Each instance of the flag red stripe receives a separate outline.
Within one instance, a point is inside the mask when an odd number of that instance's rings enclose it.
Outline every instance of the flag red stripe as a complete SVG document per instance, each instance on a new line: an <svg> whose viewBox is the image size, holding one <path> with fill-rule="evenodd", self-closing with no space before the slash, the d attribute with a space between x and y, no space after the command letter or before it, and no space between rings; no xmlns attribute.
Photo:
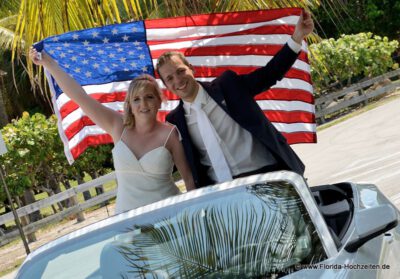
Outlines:
<svg viewBox="0 0 400 279"><path fill-rule="evenodd" d="M276 111L264 111L264 115L272 122L283 123L315 123L315 115L312 113L300 111L278 111L274 110Z"/></svg>
<svg viewBox="0 0 400 279"><path fill-rule="evenodd" d="M315 123L315 115L312 113L300 111L264 111L264 113L268 119L272 122L281 123ZM165 117L170 112L166 111L159 111L158 114L158 119L161 121L165 121Z"/></svg>
<svg viewBox="0 0 400 279"><path fill-rule="evenodd" d="M309 92L304 90L294 89L279 88L275 88L266 91L256 96L256 100L266 100L264 99L271 100L293 101L300 101L312 104L314 104L314 99L313 95Z"/></svg>
<svg viewBox="0 0 400 279"><path fill-rule="evenodd" d="M233 66L217 67L195 66L193 67L195 74L195 78L210 77L216 77L220 75L227 70L231 70L239 74L246 74L251 72L255 70L260 67L248 66ZM289 78L294 78L302 80L307 82L311 84L311 79L310 74L304 71L295 68L291 68L285 75L284 77ZM155 76L156 78L160 79L159 75L156 71Z"/></svg>
<svg viewBox="0 0 400 279"><path fill-rule="evenodd" d="M113 141L110 135L106 134L100 134L102 135L97 134L99 135L90 135L86 137L75 146L70 151L74 159L75 159L82 153L90 146L94 146L104 144L108 144L113 143Z"/></svg>
<svg viewBox="0 0 400 279"><path fill-rule="evenodd" d="M304 90L297 89L275 88L274 88L257 95L256 99L259 100L269 99L271 100L296 101L300 101L312 104L314 103L314 99L313 95L309 92ZM172 93L168 90L163 90L164 94L168 100L179 100L179 97Z"/></svg>
<svg viewBox="0 0 400 279"><path fill-rule="evenodd" d="M90 94L91 97L97 100L102 103L119 102L119 101L123 102L125 100L126 92L127 91L122 91L120 92L102 93L98 93ZM73 101L71 100L67 102L59 109L62 120L72 112L79 108L79 106Z"/></svg>
<svg viewBox="0 0 400 279"><path fill-rule="evenodd" d="M192 46L194 47L176 49L174 48L170 49L166 48L162 49L151 50L151 55L153 59L158 59L164 52L169 51L178 51L184 54L188 57L191 56L203 56L236 55L246 55L250 54L253 55L274 56L282 47L282 45L269 45L264 44L262 45L230 45L208 46L200 47ZM301 51L298 57L298 59L308 63L307 52Z"/></svg>
<svg viewBox="0 0 400 279"><path fill-rule="evenodd" d="M70 124L65 130L65 134L68 139L69 140L75 136L78 133L85 127L87 126L91 126L96 125L87 115L83 116L79 119Z"/></svg>
<svg viewBox="0 0 400 279"><path fill-rule="evenodd" d="M283 136L287 139L288 144L308 143L316 143L317 141L317 137L315 132L301 132L289 133L281 132Z"/></svg>
<svg viewBox="0 0 400 279"><path fill-rule="evenodd" d="M173 18L163 19L145 20L144 23L146 29L155 28L170 28L198 26L223 25L243 24L250 23L254 23L274 20L286 16L301 15L301 8L286 8L284 9L267 10L233 12L209 14L196 15L192 16L184 16Z"/></svg>

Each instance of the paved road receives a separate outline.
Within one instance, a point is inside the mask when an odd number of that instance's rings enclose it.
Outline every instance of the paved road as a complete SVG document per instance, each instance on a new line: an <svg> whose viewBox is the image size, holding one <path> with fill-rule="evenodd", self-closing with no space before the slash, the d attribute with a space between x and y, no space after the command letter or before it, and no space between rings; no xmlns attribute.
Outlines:
<svg viewBox="0 0 400 279"><path fill-rule="evenodd" d="M292 146L306 165L306 172L304 176L308 178L309 186L346 181L375 183L385 195L389 197L396 206L400 209L400 97L383 105L328 128L317 133L318 139L318 144L304 144Z"/></svg>

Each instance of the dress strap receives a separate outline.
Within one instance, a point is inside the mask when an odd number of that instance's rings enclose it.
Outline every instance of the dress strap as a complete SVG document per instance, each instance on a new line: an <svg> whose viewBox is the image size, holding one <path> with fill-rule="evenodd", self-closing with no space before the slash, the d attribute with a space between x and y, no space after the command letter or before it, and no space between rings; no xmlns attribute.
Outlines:
<svg viewBox="0 0 400 279"><path fill-rule="evenodd" d="M124 136L126 130L126 126L124 126L122 133L120 137L120 141L121 141L123 136Z"/></svg>
<svg viewBox="0 0 400 279"><path fill-rule="evenodd" d="M163 146L165 147L165 146L169 139L172 133L176 128L176 126L173 126L173 127L170 131L165 141Z"/></svg>

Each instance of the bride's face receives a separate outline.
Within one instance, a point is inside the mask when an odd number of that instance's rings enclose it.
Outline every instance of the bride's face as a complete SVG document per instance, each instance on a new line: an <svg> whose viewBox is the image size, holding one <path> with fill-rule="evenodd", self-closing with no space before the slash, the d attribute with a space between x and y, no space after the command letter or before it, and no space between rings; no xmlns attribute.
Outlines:
<svg viewBox="0 0 400 279"><path fill-rule="evenodd" d="M138 92L133 96L132 96L130 104L132 112L136 119L145 118L152 118L156 119L157 113L161 105L161 101L157 91L151 86L147 86L144 90Z"/></svg>

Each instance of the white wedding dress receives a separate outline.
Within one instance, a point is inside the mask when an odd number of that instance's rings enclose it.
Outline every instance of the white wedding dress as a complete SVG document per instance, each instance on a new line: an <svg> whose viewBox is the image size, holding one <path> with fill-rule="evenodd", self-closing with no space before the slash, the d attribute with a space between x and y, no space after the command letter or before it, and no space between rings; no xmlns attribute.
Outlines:
<svg viewBox="0 0 400 279"><path fill-rule="evenodd" d="M164 145L151 150L143 155L139 160L123 141L122 139L125 129L119 141L115 145L112 152L117 180L117 189L115 213L116 214L145 205L158 201L170 196L180 193L172 178L172 171L174 165L171 154L165 146L168 139L175 127L174 127L169 134L165 141Z"/></svg>

